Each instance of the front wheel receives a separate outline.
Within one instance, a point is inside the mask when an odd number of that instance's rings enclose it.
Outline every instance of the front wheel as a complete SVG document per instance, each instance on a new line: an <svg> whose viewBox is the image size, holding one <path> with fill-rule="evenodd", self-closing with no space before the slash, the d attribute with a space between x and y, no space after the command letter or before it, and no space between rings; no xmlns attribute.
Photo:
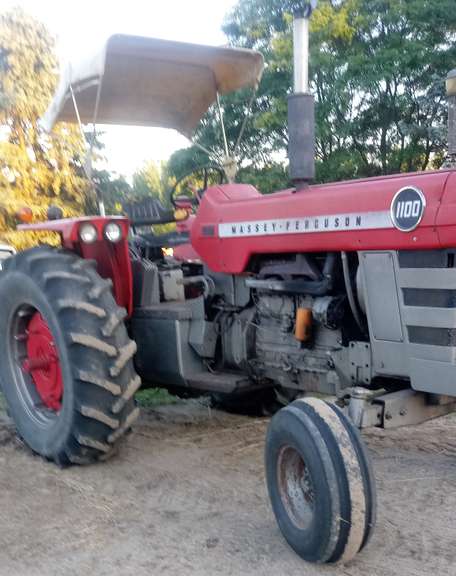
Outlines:
<svg viewBox="0 0 456 576"><path fill-rule="evenodd" d="M375 484L369 459L358 432L340 410L335 406L314 398L298 400L281 410L272 418L267 435L265 456L267 485L272 506L279 527L290 546L306 561L319 563L346 562L355 556L368 542L375 523L376 507Z"/></svg>
<svg viewBox="0 0 456 576"><path fill-rule="evenodd" d="M6 262L6 269L0 279L0 333L4 342L0 348L1 383L9 411L19 434L33 451L61 465L90 463L110 455L119 440L130 427L138 415L133 396L141 384L132 361L137 346L129 338L124 324L125 310L118 307L112 294L110 281L101 278L90 261L83 260L73 254L46 247L38 247L18 254Z"/></svg>

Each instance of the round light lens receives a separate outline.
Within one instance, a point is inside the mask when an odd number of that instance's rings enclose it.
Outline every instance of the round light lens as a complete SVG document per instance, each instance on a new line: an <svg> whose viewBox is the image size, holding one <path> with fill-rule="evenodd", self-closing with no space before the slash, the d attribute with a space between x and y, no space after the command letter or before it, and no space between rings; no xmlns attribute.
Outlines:
<svg viewBox="0 0 456 576"><path fill-rule="evenodd" d="M118 242L122 237L122 229L120 225L114 222L109 222L105 227L104 232L106 239L114 243Z"/></svg>
<svg viewBox="0 0 456 576"><path fill-rule="evenodd" d="M97 229L93 224L89 223L84 223L86 224L82 224L79 230L79 236L82 242L87 243L85 244L90 244L96 241L98 237Z"/></svg>

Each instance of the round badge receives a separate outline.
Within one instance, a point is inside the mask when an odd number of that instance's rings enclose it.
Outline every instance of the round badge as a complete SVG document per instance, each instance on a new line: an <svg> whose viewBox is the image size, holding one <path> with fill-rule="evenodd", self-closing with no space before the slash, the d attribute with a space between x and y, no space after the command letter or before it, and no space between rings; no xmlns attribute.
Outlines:
<svg viewBox="0 0 456 576"><path fill-rule="evenodd" d="M414 230L420 223L424 214L426 203L425 196L421 190L412 186L402 188L396 193L391 204L391 218L394 225L398 230L406 232Z"/></svg>

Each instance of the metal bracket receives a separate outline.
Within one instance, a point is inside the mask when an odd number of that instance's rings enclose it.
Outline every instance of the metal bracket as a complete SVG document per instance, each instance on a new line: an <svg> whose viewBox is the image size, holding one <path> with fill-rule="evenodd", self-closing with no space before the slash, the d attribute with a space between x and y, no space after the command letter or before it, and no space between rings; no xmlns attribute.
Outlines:
<svg viewBox="0 0 456 576"><path fill-rule="evenodd" d="M405 389L378 397L374 400L374 404L381 405L383 409L382 428L392 428L401 426L418 424L437 417L445 415L456 410L456 399L452 398L447 398L444 403L437 403L432 396L409 389Z"/></svg>
<svg viewBox="0 0 456 576"><path fill-rule="evenodd" d="M359 383L363 385L370 384L372 376L371 361L371 351L370 344L366 342L351 341L349 347L349 372L352 383L355 384Z"/></svg>
<svg viewBox="0 0 456 576"><path fill-rule="evenodd" d="M456 410L456 399L452 397L432 395L416 391L410 388L383 394L358 387L351 389L349 403L345 410L347 415L358 428L379 427L387 429L403 426L420 424L428 420L448 414Z"/></svg>

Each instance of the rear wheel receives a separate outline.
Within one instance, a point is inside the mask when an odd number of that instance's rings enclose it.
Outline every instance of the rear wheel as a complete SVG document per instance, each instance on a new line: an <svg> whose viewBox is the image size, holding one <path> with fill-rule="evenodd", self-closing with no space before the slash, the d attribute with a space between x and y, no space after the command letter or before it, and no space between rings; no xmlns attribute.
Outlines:
<svg viewBox="0 0 456 576"><path fill-rule="evenodd" d="M374 478L368 456L358 432L338 408L315 398L296 400L273 417L268 430L265 455L267 484L273 510L280 529L290 546L306 561L319 563L346 562L355 556L368 542L375 523L376 503Z"/></svg>
<svg viewBox="0 0 456 576"><path fill-rule="evenodd" d="M30 448L41 455L61 465L89 463L110 455L122 436L128 431L138 414L133 397L140 384L140 380L134 369L132 358L136 350L136 344L129 339L124 323L125 310L117 306L112 294L110 281L101 278L90 261L83 260L72 254L47 247L39 247L20 253L6 262L6 269L0 280L0 334L5 335L4 344L0 349L1 382L8 408L19 434Z"/></svg>

